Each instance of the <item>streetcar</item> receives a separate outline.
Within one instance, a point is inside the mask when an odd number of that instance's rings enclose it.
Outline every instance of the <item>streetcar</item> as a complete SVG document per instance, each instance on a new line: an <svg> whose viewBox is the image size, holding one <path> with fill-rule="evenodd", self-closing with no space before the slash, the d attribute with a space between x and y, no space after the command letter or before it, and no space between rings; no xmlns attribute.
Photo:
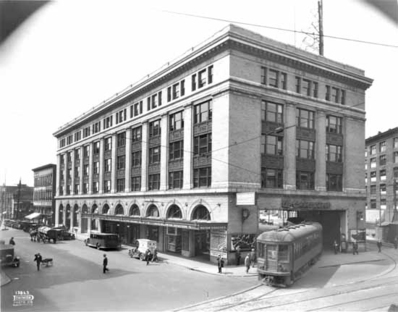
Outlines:
<svg viewBox="0 0 398 312"><path fill-rule="evenodd" d="M257 239L257 268L259 280L263 280L267 285L285 287L292 285L295 280L313 264L318 260L322 252L322 228L321 224L314 222L307 222L275 230L265 232L259 235Z"/></svg>

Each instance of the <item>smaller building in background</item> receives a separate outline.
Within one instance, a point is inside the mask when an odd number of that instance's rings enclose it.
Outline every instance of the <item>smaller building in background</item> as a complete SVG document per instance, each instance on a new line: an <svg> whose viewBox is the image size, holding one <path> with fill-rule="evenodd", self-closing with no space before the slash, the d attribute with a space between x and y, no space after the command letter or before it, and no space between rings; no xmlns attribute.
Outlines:
<svg viewBox="0 0 398 312"><path fill-rule="evenodd" d="M11 219L22 220L27 215L33 212L33 206L32 202L33 196L33 187L28 186L20 181L18 185L6 185L0 186L0 209L2 216L6 219Z"/></svg>
<svg viewBox="0 0 398 312"><path fill-rule="evenodd" d="M377 135L367 138L365 144L365 181L367 197L367 205L366 214L367 228L369 232L385 241L393 242L394 238L398 235L397 195L398 189L397 185L398 177L398 127L387 131L378 133Z"/></svg>
<svg viewBox="0 0 398 312"><path fill-rule="evenodd" d="M35 215L33 216L36 218L42 223L49 225L55 225L55 217L54 213L55 201L54 201L56 182L56 164L48 164L31 170L34 172L34 182L33 203Z"/></svg>

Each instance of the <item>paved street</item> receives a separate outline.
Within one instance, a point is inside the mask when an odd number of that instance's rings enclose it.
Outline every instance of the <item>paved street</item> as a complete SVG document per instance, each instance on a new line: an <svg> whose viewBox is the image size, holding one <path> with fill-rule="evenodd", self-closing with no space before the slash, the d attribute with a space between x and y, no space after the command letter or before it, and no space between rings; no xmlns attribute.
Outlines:
<svg viewBox="0 0 398 312"><path fill-rule="evenodd" d="M257 284L257 279L253 277L236 277L232 278L225 275L208 274L187 269L181 266L165 263L150 264L128 257L127 250L105 252L109 259L109 265L110 273L102 274L102 261L104 252L92 248L86 247L82 241L62 241L55 244L31 242L28 234L20 230L11 229L0 234L7 243L10 237L14 236L16 243L16 252L21 258L21 268L5 267L4 271L11 278L11 282L1 287L1 311L123 311L130 310L149 311L174 309L206 300L238 292L253 286ZM18 307L13 307L13 296L18 291L27 291L34 296L33 307L22 306ZM44 258L50 257L54 259L54 265L37 270L33 257L39 251Z"/></svg>

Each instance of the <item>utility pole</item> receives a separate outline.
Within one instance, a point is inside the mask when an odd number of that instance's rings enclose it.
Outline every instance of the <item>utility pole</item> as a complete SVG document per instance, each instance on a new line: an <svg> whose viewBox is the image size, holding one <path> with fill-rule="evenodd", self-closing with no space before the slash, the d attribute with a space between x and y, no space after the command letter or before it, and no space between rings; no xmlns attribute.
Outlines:
<svg viewBox="0 0 398 312"><path fill-rule="evenodd" d="M20 179L18 187L17 203L17 219L19 219L20 215L19 217L20 212L19 211L20 202L21 188L21 179Z"/></svg>
<svg viewBox="0 0 398 312"><path fill-rule="evenodd" d="M324 46L323 23L323 0L318 0L318 7L319 25L319 54L323 56L324 54Z"/></svg>

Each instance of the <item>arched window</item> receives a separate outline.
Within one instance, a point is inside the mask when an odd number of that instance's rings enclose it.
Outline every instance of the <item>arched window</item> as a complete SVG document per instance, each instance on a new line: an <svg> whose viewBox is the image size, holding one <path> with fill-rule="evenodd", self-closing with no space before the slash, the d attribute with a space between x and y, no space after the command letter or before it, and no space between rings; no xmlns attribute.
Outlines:
<svg viewBox="0 0 398 312"><path fill-rule="evenodd" d="M79 208L77 204L76 204L73 209L73 224L74 226L78 226L78 221L77 216Z"/></svg>
<svg viewBox="0 0 398 312"><path fill-rule="evenodd" d="M102 212L102 214L108 214L109 210L109 207L106 203L103 207Z"/></svg>
<svg viewBox="0 0 398 312"><path fill-rule="evenodd" d="M180 208L176 205L172 205L169 209L167 214L167 218L177 218L181 219L182 217L182 213Z"/></svg>
<svg viewBox="0 0 398 312"><path fill-rule="evenodd" d="M59 208L59 220L58 222L59 224L63 224L63 209L64 211L63 205L60 205Z"/></svg>
<svg viewBox="0 0 398 312"><path fill-rule="evenodd" d="M82 212L83 214L87 214L88 212L88 208L86 204L84 204L82 208Z"/></svg>
<svg viewBox="0 0 398 312"><path fill-rule="evenodd" d="M122 206L123 205L118 204L115 210L115 215L124 215L124 210Z"/></svg>
<svg viewBox="0 0 398 312"><path fill-rule="evenodd" d="M196 207L192 215L192 220L210 220L210 214L206 207L202 206L204 205L200 205Z"/></svg>
<svg viewBox="0 0 398 312"><path fill-rule="evenodd" d="M155 205L151 204L153 205L150 205L147 211L147 217L159 217L159 213L158 209Z"/></svg>
<svg viewBox="0 0 398 312"><path fill-rule="evenodd" d="M91 210L93 214L98 214L99 212L98 207L95 203L92 207L92 210Z"/></svg>
<svg viewBox="0 0 398 312"><path fill-rule="evenodd" d="M135 204L131 206L129 215L132 216L139 216L141 215L139 207Z"/></svg>

